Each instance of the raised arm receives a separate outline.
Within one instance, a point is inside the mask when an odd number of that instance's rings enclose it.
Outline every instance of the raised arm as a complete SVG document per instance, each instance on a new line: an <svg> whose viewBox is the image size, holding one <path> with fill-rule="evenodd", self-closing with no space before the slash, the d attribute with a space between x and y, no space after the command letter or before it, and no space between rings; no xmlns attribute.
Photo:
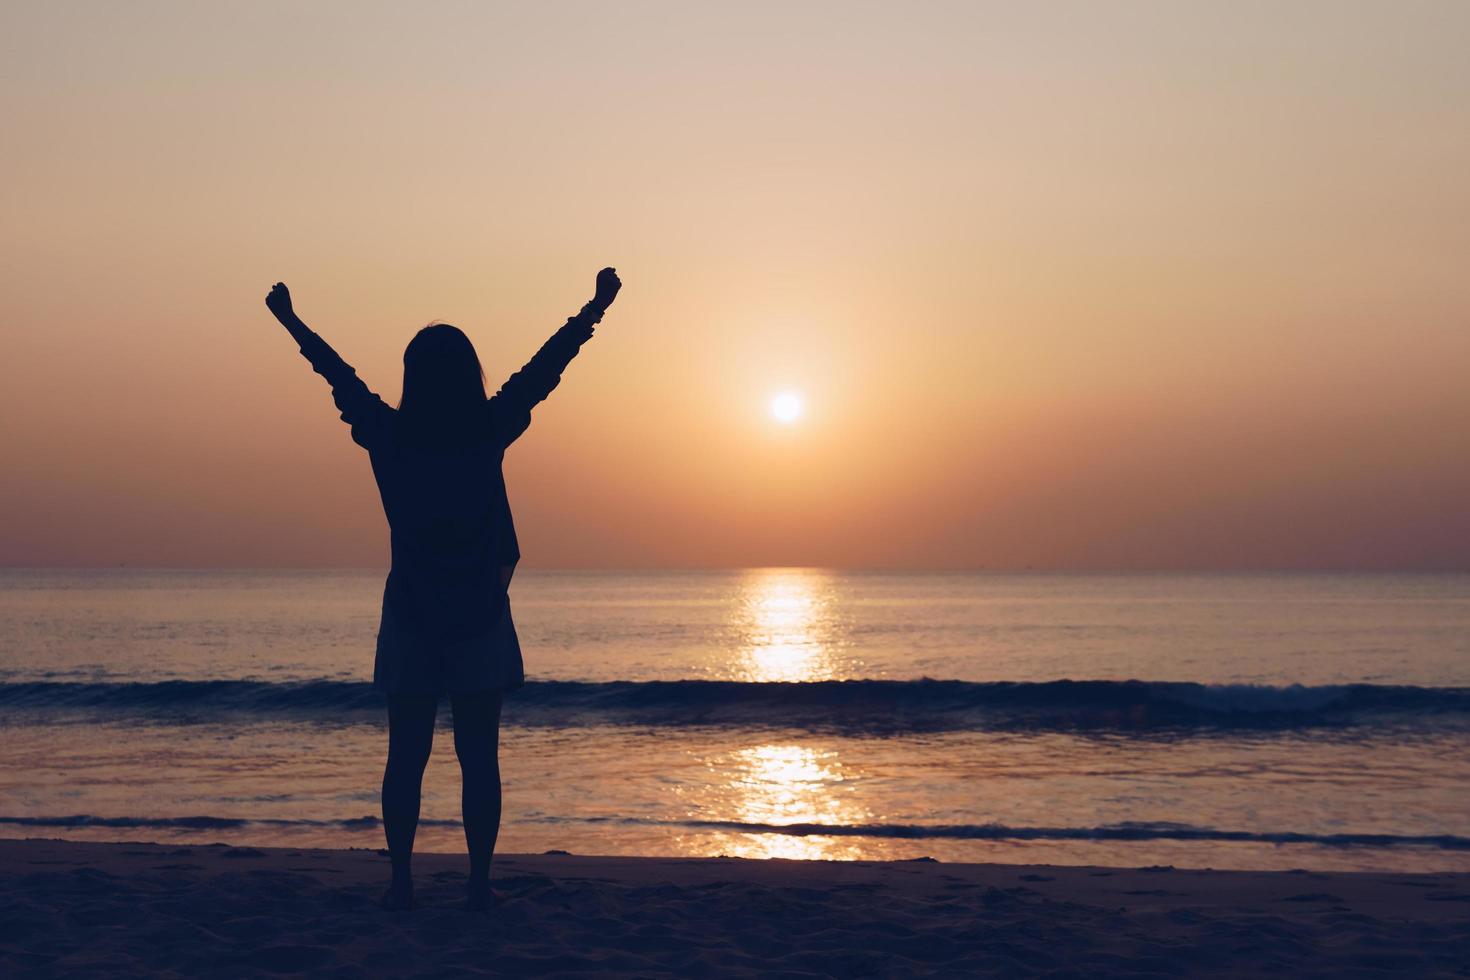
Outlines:
<svg viewBox="0 0 1470 980"><path fill-rule="evenodd" d="M559 383L562 373L583 344L592 336L594 328L618 294L622 284L613 268L605 268L598 273L594 297L544 344L524 367L511 376L488 402L490 418L503 444L508 445L529 426L531 409L546 398Z"/></svg>
<svg viewBox="0 0 1470 980"><path fill-rule="evenodd" d="M276 283L266 298L267 306L296 342L316 373L321 374L331 386L334 400L344 420L352 426L352 438L366 449L381 429L385 418L392 410L358 378L354 369L349 365L295 313L289 291L284 283Z"/></svg>

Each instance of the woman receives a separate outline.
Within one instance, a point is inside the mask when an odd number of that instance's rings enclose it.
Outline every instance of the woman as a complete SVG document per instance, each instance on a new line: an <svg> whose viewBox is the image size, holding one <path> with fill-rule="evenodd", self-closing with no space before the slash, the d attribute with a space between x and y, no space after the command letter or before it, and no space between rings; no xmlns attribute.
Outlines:
<svg viewBox="0 0 1470 980"><path fill-rule="evenodd" d="M265 302L328 384L355 443L367 449L390 529L392 562L385 589L373 681L388 697L389 747L382 788L382 813L392 865L392 881L382 901L386 908L412 907L411 855L419 814L422 776L430 754L439 696L448 694L452 704L455 748L463 776L462 812L470 859L469 906L480 910L490 905L489 871L501 815L498 732L502 693L524 684L522 659L506 593L519 553L501 468L505 448L529 427L531 408L547 397L622 287L614 268L598 273L595 294L493 397L486 397L483 370L470 340L454 326L435 323L420 330L405 349L403 393L397 410L389 407L356 376L355 371L295 314L287 286L277 282Z"/></svg>

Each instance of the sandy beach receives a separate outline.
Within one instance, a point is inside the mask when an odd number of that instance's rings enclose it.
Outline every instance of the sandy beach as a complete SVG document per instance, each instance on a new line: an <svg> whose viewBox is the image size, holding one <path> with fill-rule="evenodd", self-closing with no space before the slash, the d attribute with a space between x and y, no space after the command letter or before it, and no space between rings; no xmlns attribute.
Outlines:
<svg viewBox="0 0 1470 980"><path fill-rule="evenodd" d="M510 855L496 859L495 879L503 902L489 914L461 910L464 858L449 854L418 857L419 907L407 913L385 913L375 905L386 873L386 858L375 852L5 839L0 846L0 974L7 976L239 976L302 973L327 976L624 975L898 976L919 974L1086 976L1243 975L1332 976L1466 976L1470 971L1470 875L1261 872L949 864L936 862L822 862Z"/></svg>

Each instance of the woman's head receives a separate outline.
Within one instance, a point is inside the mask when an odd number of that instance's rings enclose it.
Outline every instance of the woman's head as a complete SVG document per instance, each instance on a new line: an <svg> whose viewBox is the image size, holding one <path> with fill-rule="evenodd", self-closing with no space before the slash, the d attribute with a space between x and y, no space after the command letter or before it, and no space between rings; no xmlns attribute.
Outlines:
<svg viewBox="0 0 1470 980"><path fill-rule="evenodd" d="M483 370L471 341L460 329L448 324L436 323L424 327L411 340L404 353L404 381L399 408L407 416L421 422L448 422L484 403L486 399Z"/></svg>

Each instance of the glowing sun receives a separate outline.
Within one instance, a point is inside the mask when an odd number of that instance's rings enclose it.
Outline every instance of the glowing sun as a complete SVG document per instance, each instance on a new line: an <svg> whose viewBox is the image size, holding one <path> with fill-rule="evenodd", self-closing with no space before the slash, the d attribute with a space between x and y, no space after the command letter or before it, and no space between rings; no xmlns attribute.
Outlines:
<svg viewBox="0 0 1470 980"><path fill-rule="evenodd" d="M804 407L802 398L798 393L788 391L777 394L771 401L770 410L773 417L778 421L784 424L789 424L794 422L802 415Z"/></svg>

